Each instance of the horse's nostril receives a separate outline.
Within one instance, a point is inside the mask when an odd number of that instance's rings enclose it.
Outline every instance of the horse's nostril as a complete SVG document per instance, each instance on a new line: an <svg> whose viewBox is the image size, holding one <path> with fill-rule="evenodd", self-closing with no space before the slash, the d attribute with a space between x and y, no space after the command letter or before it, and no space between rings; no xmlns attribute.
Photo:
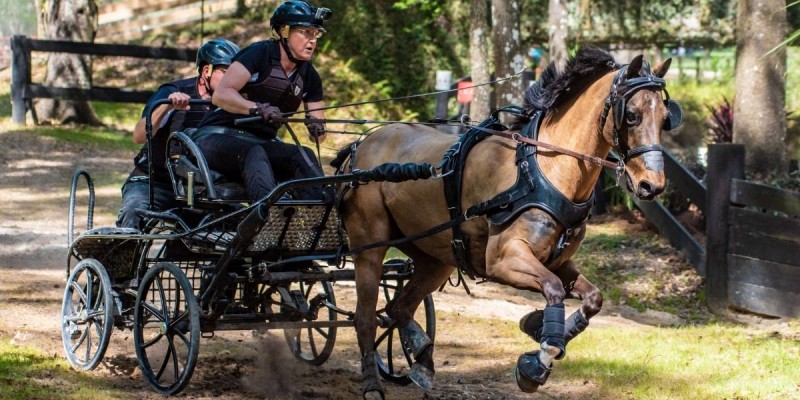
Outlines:
<svg viewBox="0 0 800 400"><path fill-rule="evenodd" d="M638 188L638 194L640 198L648 198L654 195L653 190L653 185L649 182L645 180L644 180L639 183Z"/></svg>

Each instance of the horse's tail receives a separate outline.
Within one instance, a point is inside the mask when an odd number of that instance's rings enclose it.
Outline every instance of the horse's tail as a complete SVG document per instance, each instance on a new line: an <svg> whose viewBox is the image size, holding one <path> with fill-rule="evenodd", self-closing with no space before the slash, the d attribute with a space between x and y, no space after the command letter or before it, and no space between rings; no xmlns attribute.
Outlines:
<svg viewBox="0 0 800 400"><path fill-rule="evenodd" d="M343 164L352 153L354 149L354 145L358 145L356 144L360 141L358 140L350 143L345 146L338 151L335 158L330 162L330 165L338 170L340 170Z"/></svg>

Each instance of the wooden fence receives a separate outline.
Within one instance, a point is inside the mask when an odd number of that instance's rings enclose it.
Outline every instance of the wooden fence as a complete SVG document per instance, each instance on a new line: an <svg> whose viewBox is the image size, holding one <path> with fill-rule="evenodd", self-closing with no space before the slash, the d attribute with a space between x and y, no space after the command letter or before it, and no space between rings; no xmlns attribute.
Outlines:
<svg viewBox="0 0 800 400"><path fill-rule="evenodd" d="M211 21L243 13L247 8L260 6L264 6L265 0L127 0L105 4L99 8L98 27L97 39L102 42L121 42L133 39L139 39L145 35L175 30L182 27L197 27L198 31L202 36L203 25L205 21Z"/></svg>
<svg viewBox="0 0 800 400"><path fill-rule="evenodd" d="M113 88L101 87L79 88L50 87L32 82L31 52L35 51L93 55L94 56L108 56L174 60L181 61L195 61L197 49L152 47L129 45L98 44L94 43L31 39L24 36L14 36L11 41L12 59L12 79L11 86L12 108L12 121L17 124L25 124L25 117L27 110L33 110L32 98L54 98L70 100L89 100L115 102L145 103L153 91L134 90L127 88ZM35 112L33 117L36 122Z"/></svg>
<svg viewBox="0 0 800 400"><path fill-rule="evenodd" d="M660 202L635 202L643 213L675 247L681 250L705 279L709 305L716 310L733 308L770 316L800 318L800 197L800 193L749 182L744 179L745 153L743 145L727 144L710 145L706 185L699 181L666 152L665 164L668 180L704 212L706 226L706 247L700 245Z"/></svg>

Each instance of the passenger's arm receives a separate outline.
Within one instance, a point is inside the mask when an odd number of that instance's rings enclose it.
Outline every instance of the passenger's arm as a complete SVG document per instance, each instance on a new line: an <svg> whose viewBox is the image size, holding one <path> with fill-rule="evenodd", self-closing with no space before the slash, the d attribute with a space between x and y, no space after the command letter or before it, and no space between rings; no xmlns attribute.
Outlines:
<svg viewBox="0 0 800 400"><path fill-rule="evenodd" d="M239 62L235 61L229 68L218 84L212 97L213 104L226 111L236 114L249 115L249 110L257 105L255 102L245 99L239 92L249 80L251 76L250 72Z"/></svg>
<svg viewBox="0 0 800 400"><path fill-rule="evenodd" d="M166 98L171 100L172 104L159 106L151 113L151 121L154 131L157 131L161 124L164 118L170 110L189 110L189 104L190 96L181 92L173 92ZM133 136L133 141L138 144L142 144L147 141L145 127L147 118L143 117L137 123L134 129Z"/></svg>

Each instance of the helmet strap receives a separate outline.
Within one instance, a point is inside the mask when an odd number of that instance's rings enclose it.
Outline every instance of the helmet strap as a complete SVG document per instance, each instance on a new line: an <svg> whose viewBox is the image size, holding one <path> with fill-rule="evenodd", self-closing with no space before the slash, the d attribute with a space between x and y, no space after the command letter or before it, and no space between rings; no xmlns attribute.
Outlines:
<svg viewBox="0 0 800 400"><path fill-rule="evenodd" d="M213 72L213 66L207 64L205 65L209 65L208 73L203 73L205 66L201 69L201 72L199 77L199 81L201 81L204 88L206 92L209 96L213 96L213 90L211 86L211 76ZM199 89L198 92L199 95Z"/></svg>
<svg viewBox="0 0 800 400"><path fill-rule="evenodd" d="M278 40L281 45L286 53L290 61L295 64L299 64L303 62L303 60L300 60L294 57L294 55L288 45L288 38L290 27L287 25L279 28L277 31L279 37Z"/></svg>

